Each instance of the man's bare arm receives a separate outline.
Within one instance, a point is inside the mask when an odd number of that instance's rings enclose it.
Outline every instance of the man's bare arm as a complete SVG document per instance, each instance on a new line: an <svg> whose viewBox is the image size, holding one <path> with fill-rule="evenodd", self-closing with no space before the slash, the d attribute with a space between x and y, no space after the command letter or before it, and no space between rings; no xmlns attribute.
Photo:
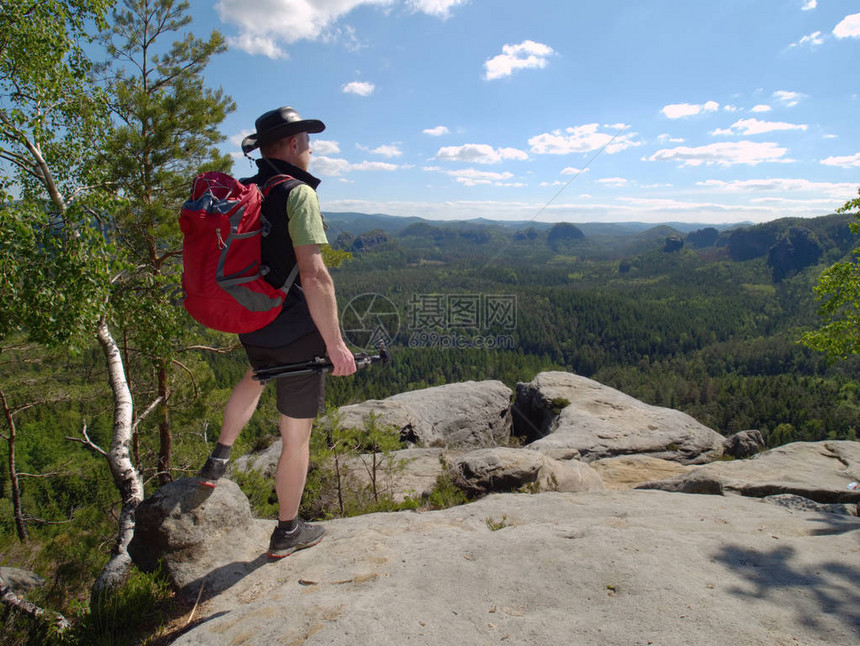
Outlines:
<svg viewBox="0 0 860 646"><path fill-rule="evenodd" d="M325 343L328 355L333 365L332 376L344 376L354 373L356 369L353 355L346 345L341 335L334 286L332 279L323 261L320 245L299 245L295 249L301 282L311 316Z"/></svg>

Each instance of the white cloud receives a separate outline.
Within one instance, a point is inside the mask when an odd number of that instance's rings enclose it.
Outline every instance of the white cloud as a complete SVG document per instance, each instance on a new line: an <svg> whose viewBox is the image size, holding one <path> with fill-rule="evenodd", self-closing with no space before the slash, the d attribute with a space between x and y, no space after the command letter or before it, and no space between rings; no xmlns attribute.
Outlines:
<svg viewBox="0 0 860 646"><path fill-rule="evenodd" d="M450 9L455 6L466 3L466 0L409 0L409 5L411 5L415 11L424 13L444 19L450 18Z"/></svg>
<svg viewBox="0 0 860 646"><path fill-rule="evenodd" d="M502 53L486 61L484 65L485 69L485 80L492 80L509 76L516 70L534 68L544 68L547 64L547 57L553 54L554 50L550 46L525 39L522 43L515 45L507 44L503 46Z"/></svg>
<svg viewBox="0 0 860 646"><path fill-rule="evenodd" d="M773 97L778 101L788 107L793 107L797 105L801 99L805 98L806 95L798 92L781 90L773 93Z"/></svg>
<svg viewBox="0 0 860 646"><path fill-rule="evenodd" d="M562 170L560 174L565 175L577 175L584 172L588 172L589 169L580 169L572 167L567 167Z"/></svg>
<svg viewBox="0 0 860 646"><path fill-rule="evenodd" d="M465 2L465 0L259 0L253 3L246 0L219 0L215 6L223 23L237 26L240 36L228 39L231 46L254 55L262 54L274 58L283 58L287 54L280 48L281 43L291 44L303 40L320 40L328 38L338 31L337 22L358 7L371 6L386 8L400 4L415 12L423 13L445 19L449 17L452 8ZM349 42L355 43L356 39L353 31Z"/></svg>
<svg viewBox="0 0 860 646"><path fill-rule="evenodd" d="M825 159L821 160L821 164L845 168L860 167L860 153L848 156L832 156Z"/></svg>
<svg viewBox="0 0 860 646"><path fill-rule="evenodd" d="M713 101L709 101L703 104L692 104L688 103L672 104L665 105L661 110L661 113L668 118L675 119L693 116L707 112L713 112L719 109L719 103Z"/></svg>
<svg viewBox="0 0 860 646"><path fill-rule="evenodd" d="M817 6L817 0L804 0L803 6L800 8L805 11L815 9Z"/></svg>
<svg viewBox="0 0 860 646"><path fill-rule="evenodd" d="M755 118L738 120L727 129L717 129L711 132L712 135L753 135L785 130L806 130L808 125L802 124L794 124L782 122L777 122L761 121Z"/></svg>
<svg viewBox="0 0 860 646"><path fill-rule="evenodd" d="M346 173L353 171L393 171L403 167L397 165L384 162L379 162L365 161L358 163L352 163L344 159L328 157L322 155L318 156L314 155L311 159L311 168L314 174L330 177L338 177Z"/></svg>
<svg viewBox="0 0 860 646"><path fill-rule="evenodd" d="M364 97L366 97L373 93L375 89L375 84L368 82L354 81L342 86L343 93L354 94Z"/></svg>
<svg viewBox="0 0 860 646"><path fill-rule="evenodd" d="M625 178L616 177L604 178L595 181L610 187L622 187L626 186L629 182L629 180Z"/></svg>
<svg viewBox="0 0 860 646"><path fill-rule="evenodd" d="M389 158L402 156L402 152L396 144L391 144L389 145L382 145L376 148L372 149L368 147L357 145L357 148L373 154L380 155Z"/></svg>
<svg viewBox="0 0 860 646"><path fill-rule="evenodd" d="M501 186L507 180L512 178L513 174L509 172L503 172L499 173L495 172L480 171L475 169L463 169L457 170L445 171L446 174L456 179L456 181L470 187L478 185L492 185Z"/></svg>
<svg viewBox="0 0 860 646"><path fill-rule="evenodd" d="M740 180L725 181L721 180L708 180L697 182L698 186L734 193L758 193L772 191L779 193L796 192L813 192L825 195L829 198L837 199L856 190L856 185L851 183L814 182L806 179L788 178L766 178L762 179Z"/></svg>
<svg viewBox="0 0 860 646"><path fill-rule="evenodd" d="M860 38L860 13L847 15L833 30L833 34L840 39L849 37Z"/></svg>
<svg viewBox="0 0 860 646"><path fill-rule="evenodd" d="M441 125L434 128L426 129L422 131L424 135L425 134L432 136L441 136L449 134L449 129L445 126Z"/></svg>
<svg viewBox="0 0 860 646"><path fill-rule="evenodd" d="M314 139L311 143L311 147L314 154L321 155L326 155L339 154L341 151L337 141L327 140L318 140Z"/></svg>
<svg viewBox="0 0 860 646"><path fill-rule="evenodd" d="M666 133L658 135L657 140L660 143L682 143L685 141L684 138L678 137L673 137Z"/></svg>
<svg viewBox="0 0 860 646"><path fill-rule="evenodd" d="M436 155L437 159L445 161L457 161L469 163L490 164L500 163L504 160L523 160L528 159L528 155L523 151L513 148L495 148L486 144L467 144L460 146L452 146L440 148Z"/></svg>
<svg viewBox="0 0 860 646"><path fill-rule="evenodd" d="M765 162L789 162L794 160L783 158L788 149L779 147L775 142L761 142L740 141L734 142L718 143L696 147L680 147L659 150L644 160L651 161L667 161L676 162L683 166L715 165L724 166L730 166L738 164L755 165Z"/></svg>
<svg viewBox="0 0 860 646"><path fill-rule="evenodd" d="M799 41L791 44L790 47L796 47L809 46L810 48L819 46L824 43L824 39L821 35L821 31L816 31L808 35L801 37Z"/></svg>
<svg viewBox="0 0 860 646"><path fill-rule="evenodd" d="M772 109L769 105L763 104L759 104L750 109L750 112L756 113L760 113L767 112L771 111Z"/></svg>
<svg viewBox="0 0 860 646"><path fill-rule="evenodd" d="M635 133L624 134L599 132L601 126L595 123L574 127L568 127L564 131L558 130L530 138L528 142L531 147L531 152L535 154L560 154L583 153L597 150L606 145L606 152L610 154L641 145L642 142L634 141Z"/></svg>
<svg viewBox="0 0 860 646"><path fill-rule="evenodd" d="M727 112L736 112L740 109L736 106L729 104L725 105L724 105L722 109Z"/></svg>
<svg viewBox="0 0 860 646"><path fill-rule="evenodd" d="M355 164L350 164L349 170L364 171L393 171L401 168L401 166L394 164L384 162L370 161L365 161Z"/></svg>
<svg viewBox="0 0 860 646"><path fill-rule="evenodd" d="M276 39L266 35L259 35L245 32L236 37L228 37L228 45L232 48L238 49L252 55L262 55L275 60L285 58L288 56L285 50L278 46Z"/></svg>

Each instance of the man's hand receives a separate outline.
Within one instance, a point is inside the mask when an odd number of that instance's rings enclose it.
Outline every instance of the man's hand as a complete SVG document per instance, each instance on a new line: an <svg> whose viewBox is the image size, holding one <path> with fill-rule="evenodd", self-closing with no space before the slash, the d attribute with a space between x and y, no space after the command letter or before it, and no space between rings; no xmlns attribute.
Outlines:
<svg viewBox="0 0 860 646"><path fill-rule="evenodd" d="M327 348L328 357L331 362L333 367L331 373L334 376L347 376L356 372L355 358L353 354L342 341L338 344L331 348Z"/></svg>

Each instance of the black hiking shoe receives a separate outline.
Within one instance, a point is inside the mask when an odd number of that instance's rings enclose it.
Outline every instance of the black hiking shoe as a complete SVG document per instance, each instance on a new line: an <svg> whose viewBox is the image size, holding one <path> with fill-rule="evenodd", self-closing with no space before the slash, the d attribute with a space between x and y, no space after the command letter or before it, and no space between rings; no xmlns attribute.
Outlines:
<svg viewBox="0 0 860 646"><path fill-rule="evenodd" d="M272 558L282 558L290 555L295 551L311 547L319 543L325 534L325 530L322 526L309 524L298 518L298 526L291 533L276 526L271 537L269 549L267 555Z"/></svg>
<svg viewBox="0 0 860 646"><path fill-rule="evenodd" d="M217 458L210 456L200 471L199 476L202 480L201 485L214 488L218 479L222 477L225 473L229 462L229 458Z"/></svg>

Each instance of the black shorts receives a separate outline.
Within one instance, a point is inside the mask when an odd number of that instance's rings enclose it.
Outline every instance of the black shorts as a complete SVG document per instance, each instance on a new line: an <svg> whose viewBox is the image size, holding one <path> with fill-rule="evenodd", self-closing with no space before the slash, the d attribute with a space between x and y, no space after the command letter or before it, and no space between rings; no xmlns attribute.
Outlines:
<svg viewBox="0 0 860 646"><path fill-rule="evenodd" d="M322 411L324 402L324 373L311 373L299 375L282 377L275 380L277 391L277 408L280 413L291 418L303 419L314 418ZM254 369L266 368L286 364L302 362L327 355L325 345L318 332L314 331L282 347L272 348L253 346L243 344L248 360Z"/></svg>

